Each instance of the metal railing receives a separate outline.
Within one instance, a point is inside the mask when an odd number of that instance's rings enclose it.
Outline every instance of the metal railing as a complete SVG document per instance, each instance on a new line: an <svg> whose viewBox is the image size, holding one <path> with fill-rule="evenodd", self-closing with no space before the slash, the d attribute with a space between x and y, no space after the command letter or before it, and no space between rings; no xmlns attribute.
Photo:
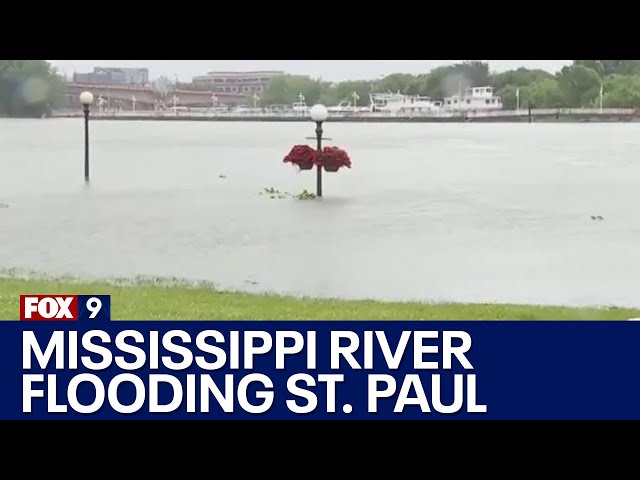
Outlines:
<svg viewBox="0 0 640 480"><path fill-rule="evenodd" d="M308 118L306 112L284 111L234 110L225 110L206 108L168 107L163 110L107 110L99 111L97 107L90 112L93 117L104 117L129 118L133 117L164 118L172 117L191 118L258 118L281 119ZM518 110L470 111L412 112L332 112L329 118L399 118L403 119L422 118L492 118L515 117L526 117L530 114L528 108ZM640 111L633 108L552 108L548 109L532 109L530 113L534 116L633 116L640 115ZM65 109L56 111L53 116L60 117L82 116L82 112L78 110Z"/></svg>

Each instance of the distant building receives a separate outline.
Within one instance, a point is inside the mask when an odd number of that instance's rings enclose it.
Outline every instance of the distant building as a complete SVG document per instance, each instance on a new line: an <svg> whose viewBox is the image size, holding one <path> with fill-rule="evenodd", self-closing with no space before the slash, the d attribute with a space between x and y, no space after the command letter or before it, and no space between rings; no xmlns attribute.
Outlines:
<svg viewBox="0 0 640 480"><path fill-rule="evenodd" d="M216 93L233 93L250 95L263 92L272 78L286 75L284 71L254 71L250 72L210 72L202 76L193 77L193 84L199 87L205 87Z"/></svg>
<svg viewBox="0 0 640 480"><path fill-rule="evenodd" d="M96 84L109 85L145 85L149 83L149 72L147 68L122 68L100 67L95 67L93 72L89 73L74 73L73 80L74 83Z"/></svg>

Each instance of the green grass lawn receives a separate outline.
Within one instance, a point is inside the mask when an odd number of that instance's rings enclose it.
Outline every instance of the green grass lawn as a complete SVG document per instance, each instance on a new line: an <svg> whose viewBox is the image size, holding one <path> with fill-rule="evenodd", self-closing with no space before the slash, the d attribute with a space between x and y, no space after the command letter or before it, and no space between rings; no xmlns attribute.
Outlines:
<svg viewBox="0 0 640 480"><path fill-rule="evenodd" d="M7 278L0 278L0 320L19 320L19 294L111 294L112 319L123 320L290 320L499 320L624 320L634 317L640 317L640 310L634 310L613 308L608 309L528 306L524 305L386 303L370 301L356 301L300 299L268 295L259 295L216 291L210 288L181 286L166 286L143 283L124 286L108 283L82 283L74 281Z"/></svg>

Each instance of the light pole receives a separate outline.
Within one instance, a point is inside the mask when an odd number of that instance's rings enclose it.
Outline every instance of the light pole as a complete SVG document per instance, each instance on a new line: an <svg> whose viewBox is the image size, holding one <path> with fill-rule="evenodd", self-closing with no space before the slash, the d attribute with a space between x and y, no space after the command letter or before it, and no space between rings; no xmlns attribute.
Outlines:
<svg viewBox="0 0 640 480"><path fill-rule="evenodd" d="M84 170L85 182L89 182L89 119L90 107L93 102L94 98L92 92L85 91L80 94L80 102L82 103L84 111L85 129L85 151Z"/></svg>
<svg viewBox="0 0 640 480"><path fill-rule="evenodd" d="M357 92L354 91L352 95L353 101L354 101L353 105L353 109L355 113L357 110L357 102L360 98Z"/></svg>
<svg viewBox="0 0 640 480"><path fill-rule="evenodd" d="M174 115L177 116L178 114L177 105L178 99L179 101L178 97L174 94L172 99L173 101Z"/></svg>
<svg viewBox="0 0 640 480"><path fill-rule="evenodd" d="M316 130L317 150L319 154L322 150L322 140L323 130L322 126L324 121L328 118L328 110L323 104L315 104L310 110L310 117L316 124ZM322 197L322 165L317 165L317 191L316 193L317 197Z"/></svg>
<svg viewBox="0 0 640 480"><path fill-rule="evenodd" d="M603 112L603 98L604 90L603 83L601 83L599 94L599 109L601 115Z"/></svg>
<svg viewBox="0 0 640 480"><path fill-rule="evenodd" d="M99 113L101 116L104 112L104 106L106 102L106 100L100 95L99 94L98 99Z"/></svg>

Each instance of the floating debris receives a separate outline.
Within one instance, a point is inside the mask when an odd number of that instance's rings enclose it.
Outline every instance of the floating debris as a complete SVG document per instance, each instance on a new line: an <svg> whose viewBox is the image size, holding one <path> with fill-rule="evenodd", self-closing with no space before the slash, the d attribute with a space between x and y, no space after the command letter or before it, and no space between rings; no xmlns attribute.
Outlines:
<svg viewBox="0 0 640 480"><path fill-rule="evenodd" d="M299 194L298 194L293 197L299 200L307 200L314 199L316 198L316 194L310 192L305 189L304 191Z"/></svg>
<svg viewBox="0 0 640 480"><path fill-rule="evenodd" d="M263 191L258 193L258 195L268 195L272 199L276 199L294 198L300 200L306 200L318 198L314 193L310 192L305 189L301 193L294 195L288 192L282 192L272 187L270 188L264 188Z"/></svg>

